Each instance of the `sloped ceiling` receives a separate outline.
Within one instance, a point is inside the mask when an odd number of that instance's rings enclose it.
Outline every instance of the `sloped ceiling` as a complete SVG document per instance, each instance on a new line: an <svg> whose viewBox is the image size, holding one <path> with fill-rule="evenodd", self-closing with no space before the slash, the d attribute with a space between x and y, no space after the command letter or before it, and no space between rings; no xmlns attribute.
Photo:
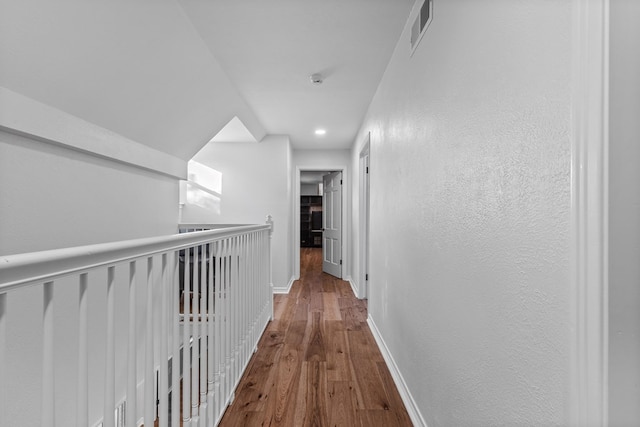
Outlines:
<svg viewBox="0 0 640 427"><path fill-rule="evenodd" d="M240 130L237 138L261 141L266 134L288 135L294 148L333 149L350 147L396 43L414 0L120 0L0 0L0 86L115 132L127 138L185 160L190 158L217 134L219 139L233 139L232 129ZM317 72L324 74L324 84L316 86L310 84L309 75ZM318 127L326 128L327 135L317 138L312 132ZM218 133L230 122L227 132Z"/></svg>
<svg viewBox="0 0 640 427"><path fill-rule="evenodd" d="M195 30L179 5L173 0L122 1L38 0L3 1L0 6L0 85L120 134L128 138L183 159L189 159L236 115L259 141L265 135L264 129Z"/></svg>

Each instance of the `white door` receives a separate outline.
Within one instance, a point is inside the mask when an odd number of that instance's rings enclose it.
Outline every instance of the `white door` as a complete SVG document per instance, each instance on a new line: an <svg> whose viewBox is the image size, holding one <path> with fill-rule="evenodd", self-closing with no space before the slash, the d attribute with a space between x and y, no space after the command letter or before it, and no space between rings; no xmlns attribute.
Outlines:
<svg viewBox="0 0 640 427"><path fill-rule="evenodd" d="M341 225L342 215L342 172L333 172L323 177L323 271L336 277L342 278L342 229Z"/></svg>

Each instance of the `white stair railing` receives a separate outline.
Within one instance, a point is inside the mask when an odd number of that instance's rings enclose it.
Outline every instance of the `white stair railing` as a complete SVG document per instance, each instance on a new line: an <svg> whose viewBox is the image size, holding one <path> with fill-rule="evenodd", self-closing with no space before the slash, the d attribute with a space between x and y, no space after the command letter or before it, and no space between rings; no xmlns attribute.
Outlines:
<svg viewBox="0 0 640 427"><path fill-rule="evenodd" d="M37 377L41 395L39 419L42 426L68 425L85 426L153 426L156 420L160 426L198 427L216 425L220 420L272 314L273 307L270 265L270 242L272 223L269 218L268 225L236 226L220 229L200 224L199 230L168 236L0 257L0 426L21 425L19 420L8 419L8 404L34 399L29 393L8 380L10 368L12 378L20 377L31 383L30 377ZM21 358L13 352L12 337L32 331L20 331L20 322L8 321L13 315L20 319L21 313L11 313L12 302L24 297L26 288L36 289L40 295L31 314L40 318L41 331L35 334L42 341L34 345L40 353L41 367L8 362ZM72 286L77 299L73 305L76 327L59 326L56 310L60 295L69 296L67 286ZM96 334L104 334L104 357L93 361L90 345ZM55 356L68 341L77 346L77 359L68 360ZM55 382L71 369L75 372L75 391ZM65 401L73 400L73 411L58 408L60 392ZM95 411L95 399L102 399L101 410ZM101 380L96 380L95 369L105 372ZM90 299L97 290L107 296ZM125 298L127 306L116 305ZM103 305L96 308L96 299ZM102 318L96 322L97 312Z"/></svg>

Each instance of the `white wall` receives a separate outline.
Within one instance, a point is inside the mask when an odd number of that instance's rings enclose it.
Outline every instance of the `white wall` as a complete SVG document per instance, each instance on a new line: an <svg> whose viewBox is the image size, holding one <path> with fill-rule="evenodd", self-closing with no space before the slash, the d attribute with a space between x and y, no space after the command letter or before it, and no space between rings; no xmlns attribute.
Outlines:
<svg viewBox="0 0 640 427"><path fill-rule="evenodd" d="M0 131L0 254L8 255L12 254L175 233L177 225L177 213L178 181L169 177L120 164L24 137Z"/></svg>
<svg viewBox="0 0 640 427"><path fill-rule="evenodd" d="M371 131L371 245L369 315L391 354L419 413L429 426L564 425L568 422L570 308L569 271L570 147L571 1L501 0L486 2L455 0L434 3L434 19L412 58L409 52L409 26L405 29L371 105L352 151L352 169L357 170L359 154L367 132ZM353 197L354 243L358 242L358 199ZM359 186L352 181L354 195Z"/></svg>
<svg viewBox="0 0 640 427"><path fill-rule="evenodd" d="M338 165L343 166L349 164L349 150L293 150L293 161L294 167L299 167L303 170L313 171L326 166L333 166ZM332 170L331 167L325 170Z"/></svg>
<svg viewBox="0 0 640 427"><path fill-rule="evenodd" d="M609 426L636 426L640 421L640 285L640 169L637 164L640 157L640 58L640 26L640 3L633 0L618 0L610 2L610 96L609 203L609 390Z"/></svg>
<svg viewBox="0 0 640 427"><path fill-rule="evenodd" d="M299 197L301 193L300 171L333 171L342 170L344 184L343 189L343 224L343 240L342 244L343 262L343 279L350 280L351 276L350 246L351 242L351 220L351 203L346 202L351 199L351 187L349 183L352 179L350 154L350 150L294 150L291 180L294 190L294 196L292 206L294 220L290 225L292 232L293 262L295 279L300 277L300 206Z"/></svg>
<svg viewBox="0 0 640 427"><path fill-rule="evenodd" d="M219 213L190 204L185 205L182 212L182 222L202 223L263 224L267 215L272 215L275 223L272 241L273 265L273 278L275 287L285 287L292 277L290 250L291 190L289 177L291 168L290 145L288 138L281 136L269 136L259 143L225 142L212 142L205 146L193 159L222 173L222 189Z"/></svg>
<svg viewBox="0 0 640 427"><path fill-rule="evenodd" d="M301 196L308 195L315 196L320 195L319 192L319 185L317 184L301 184L300 187Z"/></svg>
<svg viewBox="0 0 640 427"><path fill-rule="evenodd" d="M178 180L165 175L67 148L66 142L97 134L106 135L104 130L69 116L64 123L66 139L59 141L57 133L39 135L52 141L46 142L0 130L0 254L5 255L175 233L177 229L178 205ZM2 385L9 391L5 419L19 420L21 425L40 425L41 351L41 330L42 290L34 288L9 293L7 317L7 383ZM77 356L77 285L61 279L55 285L56 359L59 367L56 376L56 425L75 425L75 408ZM105 287L92 285L89 291L90 335L90 419L96 422L102 409L106 316L104 309ZM121 373L126 359L126 337L118 334L116 365ZM42 129L54 129L61 124L57 115L53 118L27 109L24 114L36 114L43 123ZM126 292L119 287L127 281L119 272L115 306L127 307ZM116 379L117 400L124 395L125 382L121 374ZM126 332L127 310L117 315L117 326ZM100 141L98 149L109 150L109 138ZM106 279L93 275L92 283L105 283ZM144 344L143 328L139 333L140 345ZM24 123L25 117L16 117L16 123ZM25 130L18 128L12 130L19 133ZM139 314L144 317L144 309L140 308Z"/></svg>

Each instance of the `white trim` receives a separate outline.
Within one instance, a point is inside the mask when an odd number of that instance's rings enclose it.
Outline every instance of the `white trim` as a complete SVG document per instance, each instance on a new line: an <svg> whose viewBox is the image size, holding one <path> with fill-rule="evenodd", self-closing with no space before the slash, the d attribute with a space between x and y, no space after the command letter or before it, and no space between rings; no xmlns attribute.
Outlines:
<svg viewBox="0 0 640 427"><path fill-rule="evenodd" d="M288 294L290 291L292 286L296 279L293 275L289 281L286 287L273 287L273 293L276 294Z"/></svg>
<svg viewBox="0 0 640 427"><path fill-rule="evenodd" d="M393 357L374 321L369 315L367 321L367 322L378 346L389 369L395 384L398 389L399 393L414 426L419 427L427 427L427 424L422 415L415 400L412 395Z"/></svg>
<svg viewBox="0 0 640 427"><path fill-rule="evenodd" d="M572 341L571 390L569 405L569 418L571 426L608 426L608 212L608 134L609 0L574 0L573 69L571 196L571 284L574 297L572 311L575 327Z"/></svg>
<svg viewBox="0 0 640 427"><path fill-rule="evenodd" d="M370 150L371 132L368 132L364 143L361 149L358 161L359 171L358 203L359 229L359 235L358 260L359 264L358 279L362 286L359 290L360 294L357 296L361 299L368 298L369 294L369 287L370 283L367 279L368 271L368 261L370 258L370 211L370 174L363 168L370 168Z"/></svg>
<svg viewBox="0 0 640 427"><path fill-rule="evenodd" d="M343 280L347 281L349 283L353 293L354 293L354 296L359 299L364 299L359 296L359 287L356 282L355 282L351 276L349 276Z"/></svg>

